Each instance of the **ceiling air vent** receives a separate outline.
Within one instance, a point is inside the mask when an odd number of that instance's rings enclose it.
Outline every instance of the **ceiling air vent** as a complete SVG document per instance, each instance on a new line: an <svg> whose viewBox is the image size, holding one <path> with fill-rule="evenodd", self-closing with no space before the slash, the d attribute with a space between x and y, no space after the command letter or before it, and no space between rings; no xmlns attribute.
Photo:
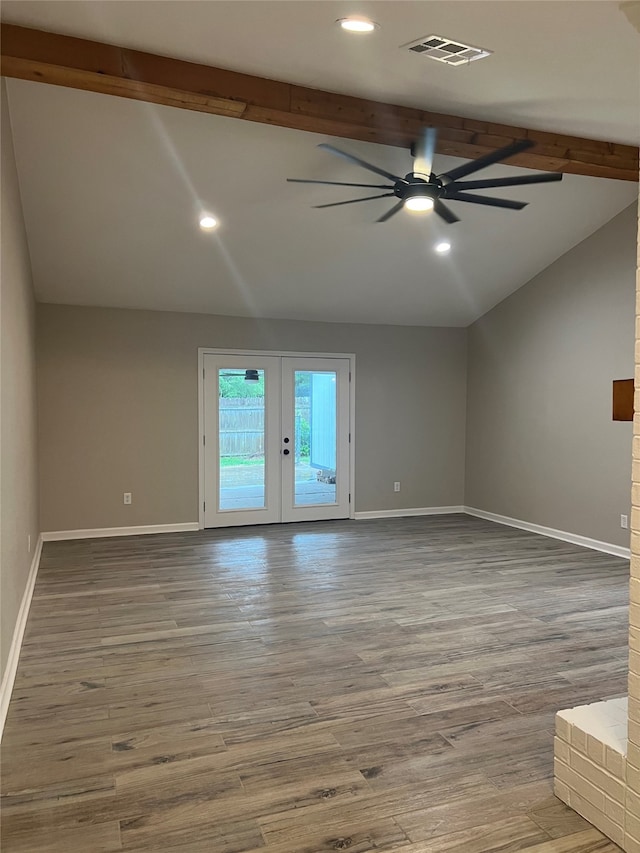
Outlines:
<svg viewBox="0 0 640 853"><path fill-rule="evenodd" d="M472 46L436 35L430 35L417 41L404 46L411 52L418 53L440 62L455 66L464 65L476 60L490 56L492 51Z"/></svg>

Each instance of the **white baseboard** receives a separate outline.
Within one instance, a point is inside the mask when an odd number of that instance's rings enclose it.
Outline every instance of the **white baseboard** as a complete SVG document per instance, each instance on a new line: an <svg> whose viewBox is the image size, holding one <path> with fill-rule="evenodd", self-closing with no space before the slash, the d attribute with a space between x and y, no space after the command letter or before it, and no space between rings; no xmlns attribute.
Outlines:
<svg viewBox="0 0 640 853"><path fill-rule="evenodd" d="M467 514L504 525L513 527L578 545L626 559L630 559L630 548L624 547L583 536L547 527L470 507L464 507L463 511Z"/></svg>
<svg viewBox="0 0 640 853"><path fill-rule="evenodd" d="M354 516L356 520L405 517L462 513L466 512L464 506L439 506L437 507L428 507L397 509L373 511L355 512Z"/></svg>
<svg viewBox="0 0 640 853"><path fill-rule="evenodd" d="M37 541L23 596L18 613L5 671L0 688L0 740L1 740L9 704L15 679L24 634L32 598L42 550L43 539L40 534Z"/></svg>
<svg viewBox="0 0 640 853"><path fill-rule="evenodd" d="M356 520L407 517L462 513L560 540L630 560L630 549L625 547L556 529L489 512L472 507L462 506L441 506L439 507L428 507L356 512L354 516Z"/></svg>
<svg viewBox="0 0 640 853"><path fill-rule="evenodd" d="M80 539L102 538L144 535L179 532L187 532L200 530L198 522L187 522L175 524L145 525L139 526L71 530L42 532L42 541L58 541Z"/></svg>

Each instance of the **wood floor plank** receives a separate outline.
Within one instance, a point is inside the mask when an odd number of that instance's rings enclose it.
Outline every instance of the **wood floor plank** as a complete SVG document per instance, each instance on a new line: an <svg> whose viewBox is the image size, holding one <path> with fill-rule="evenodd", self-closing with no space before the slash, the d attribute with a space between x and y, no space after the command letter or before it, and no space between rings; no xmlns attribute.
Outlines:
<svg viewBox="0 0 640 853"><path fill-rule="evenodd" d="M32 828L21 833L14 833L11 838L9 849L15 853L88 853L111 853L122 850L120 824L116 821L85 827L76 827L69 829L61 829L52 837L48 827L38 828Z"/></svg>
<svg viewBox="0 0 640 853"><path fill-rule="evenodd" d="M620 848L596 830L590 829L559 839L554 839L529 848L528 853L620 853Z"/></svg>
<svg viewBox="0 0 640 853"><path fill-rule="evenodd" d="M396 815L396 820L412 842L430 840L439 836L456 834L466 832L469 837L489 822L506 821L510 816L509 804L497 794L475 797L437 805L420 810Z"/></svg>
<svg viewBox="0 0 640 853"><path fill-rule="evenodd" d="M488 851L500 851L500 853L513 853L531 848L547 841L548 837L539 826L527 817L519 815L475 826L470 829L449 833L426 841L399 848L400 853L488 853Z"/></svg>
<svg viewBox="0 0 640 853"><path fill-rule="evenodd" d="M553 721L557 709L626 693L627 561L466 516L452 516L272 526L45 544L2 744L2 850L12 853L129 851L175 853L313 853L346 849L354 853L393 849L405 853L611 853L616 847L552 795Z"/></svg>
<svg viewBox="0 0 640 853"><path fill-rule="evenodd" d="M169 851L180 848L193 850L197 844L200 849L214 851L221 853L239 853L262 843L262 837L258 825L253 821L246 820L233 822L221 820L218 814L212 816L197 803L183 806L179 818L173 813L156 812L127 820L121 821L122 849L134 851L147 850L165 850Z"/></svg>
<svg viewBox="0 0 640 853"><path fill-rule="evenodd" d="M563 803L556 800L555 801L533 809L527 813L529 817L548 834L555 838L559 838L590 829L587 821Z"/></svg>

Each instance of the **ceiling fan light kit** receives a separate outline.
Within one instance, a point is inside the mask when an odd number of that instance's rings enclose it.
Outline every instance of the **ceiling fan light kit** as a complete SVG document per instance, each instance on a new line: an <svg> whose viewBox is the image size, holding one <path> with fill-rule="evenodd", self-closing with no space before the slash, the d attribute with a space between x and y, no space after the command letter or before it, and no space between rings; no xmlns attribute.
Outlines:
<svg viewBox="0 0 640 853"><path fill-rule="evenodd" d="M398 199L397 203L375 221L385 222L406 206L407 210L427 212L432 210L449 225L459 221L459 217L444 201L457 201L520 211L527 203L514 200L476 194L475 190L562 181L562 173L550 172L519 176L468 181L460 180L469 175L514 156L534 146L534 140L522 139L440 174L436 174L432 171L437 135L435 128L426 127L412 150L414 157L413 170L402 177L393 174L352 154L327 143L321 143L318 147L359 166L383 178L389 183L383 184L339 182L288 178L288 182L357 187L387 191L377 195L317 205L318 209L390 197Z"/></svg>
<svg viewBox="0 0 640 853"><path fill-rule="evenodd" d="M435 199L427 192L422 192L419 190L411 193L404 201L404 205L407 210L414 212L426 212L434 209Z"/></svg>

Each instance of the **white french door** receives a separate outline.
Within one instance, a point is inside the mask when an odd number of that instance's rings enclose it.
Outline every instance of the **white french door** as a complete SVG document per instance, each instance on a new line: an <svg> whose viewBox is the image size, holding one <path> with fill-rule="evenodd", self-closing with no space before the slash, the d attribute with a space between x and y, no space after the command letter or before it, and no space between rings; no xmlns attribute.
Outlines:
<svg viewBox="0 0 640 853"><path fill-rule="evenodd" d="M204 527L212 527L326 519L348 518L350 513L350 362L348 358L326 357L224 354L215 352L203 354L202 394L203 462L201 467Z"/></svg>

